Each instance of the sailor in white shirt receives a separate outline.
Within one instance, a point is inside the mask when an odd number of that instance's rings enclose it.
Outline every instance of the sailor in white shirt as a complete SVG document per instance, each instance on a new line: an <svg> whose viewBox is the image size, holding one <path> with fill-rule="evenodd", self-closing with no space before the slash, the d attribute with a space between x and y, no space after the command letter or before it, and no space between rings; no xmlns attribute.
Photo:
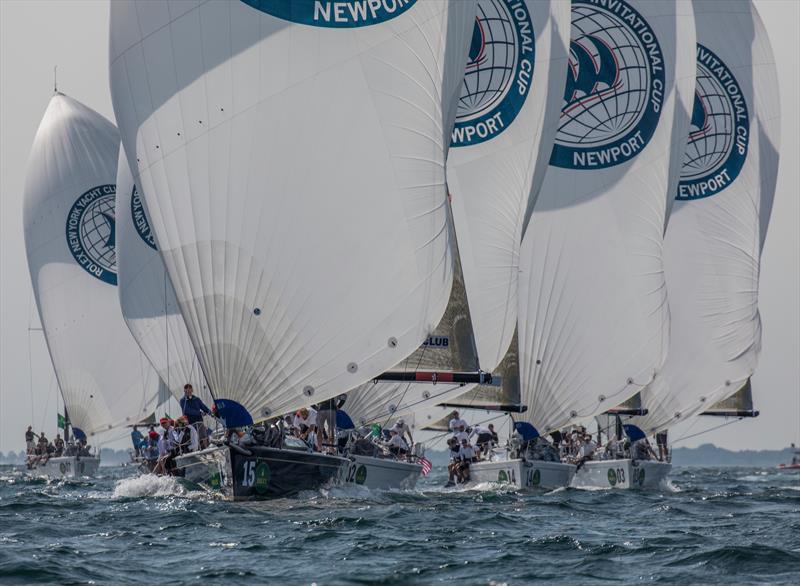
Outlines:
<svg viewBox="0 0 800 586"><path fill-rule="evenodd" d="M450 431L454 433L462 427L465 429L469 426L466 421L460 418L458 411L454 411L449 422L449 427Z"/></svg>
<svg viewBox="0 0 800 586"><path fill-rule="evenodd" d="M391 429L396 431L401 438L405 440L405 436L408 435L408 445L414 445L413 437L410 430L410 426L405 422L403 418L399 418L396 422Z"/></svg>
<svg viewBox="0 0 800 586"><path fill-rule="evenodd" d="M317 411L312 408L304 408L295 413L293 424L294 427L298 428L302 425L310 428L316 424L317 416Z"/></svg>
<svg viewBox="0 0 800 586"><path fill-rule="evenodd" d="M476 461L476 454L474 449L472 445L470 444L468 439L464 439L461 444L459 452L459 458L464 462L469 462Z"/></svg>
<svg viewBox="0 0 800 586"><path fill-rule="evenodd" d="M393 427L390 431L390 439L386 442L386 446L392 454L399 457L408 453L408 445L405 441L399 434L397 430Z"/></svg>

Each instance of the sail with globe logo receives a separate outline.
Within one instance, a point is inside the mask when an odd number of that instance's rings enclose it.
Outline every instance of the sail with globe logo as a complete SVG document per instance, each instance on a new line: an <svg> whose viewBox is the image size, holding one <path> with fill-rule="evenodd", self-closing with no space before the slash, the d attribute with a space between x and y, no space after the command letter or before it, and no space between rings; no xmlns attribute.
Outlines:
<svg viewBox="0 0 800 586"><path fill-rule="evenodd" d="M662 248L669 200L677 187L678 174L689 127L695 71L692 55L680 49L695 42L694 19L690 2L603 1L575 0L572 4L569 62L559 121L549 165L532 216L523 236L519 264L519 356L523 402L529 408L521 417L543 434L583 421L620 404L650 383L665 361L668 341L669 317L663 271Z"/></svg>
<svg viewBox="0 0 800 586"><path fill-rule="evenodd" d="M51 99L34 140L25 187L24 228L28 261L34 293L46 341L73 434L79 439L142 420L153 412L158 395L158 377L131 337L122 319L116 289L117 282L115 186L119 135L113 124L91 109L63 94L57 92Z"/></svg>
<svg viewBox="0 0 800 586"><path fill-rule="evenodd" d="M749 381L756 367L761 345L761 322L758 307L760 260L775 191L778 164L780 125L777 75L773 51L757 10L750 0L738 0L722 4L711 1L694 2L697 26L696 64L697 76L691 125L679 184L666 233L664 251L666 280L672 319L672 338L662 375L642 393L642 400L649 413L637 421L648 433L663 430L702 412L732 416L754 415Z"/></svg>

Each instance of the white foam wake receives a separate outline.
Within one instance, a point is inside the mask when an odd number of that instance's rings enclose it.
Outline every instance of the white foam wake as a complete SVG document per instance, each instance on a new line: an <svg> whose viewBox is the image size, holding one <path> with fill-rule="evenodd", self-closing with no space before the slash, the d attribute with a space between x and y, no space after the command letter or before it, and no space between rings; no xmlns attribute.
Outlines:
<svg viewBox="0 0 800 586"><path fill-rule="evenodd" d="M169 476L159 476L151 474L147 474L131 478L124 479L117 481L113 494L114 498L168 497L169 496L186 496L187 492L185 488L173 477Z"/></svg>

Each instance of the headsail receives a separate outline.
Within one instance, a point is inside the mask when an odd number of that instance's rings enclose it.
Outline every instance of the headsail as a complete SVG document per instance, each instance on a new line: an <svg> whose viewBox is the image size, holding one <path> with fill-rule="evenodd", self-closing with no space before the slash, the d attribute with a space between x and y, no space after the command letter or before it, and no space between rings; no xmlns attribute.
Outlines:
<svg viewBox="0 0 800 586"><path fill-rule="evenodd" d="M191 383L197 395L209 402L211 398L173 289L157 247L154 233L140 194L134 184L124 149L120 149L117 177L116 211L118 282L119 298L123 316L132 335L174 397L181 399L184 384Z"/></svg>
<svg viewBox="0 0 800 586"><path fill-rule="evenodd" d="M758 288L760 256L772 207L778 167L779 115L777 76L771 45L754 5L748 0L738 0L721 4L711 1L694 2L697 25L695 109L680 182L665 239L665 267L672 320L672 339L662 377L643 393L643 400L650 414L637 423L648 432L664 429L705 410L741 389L755 370L761 345L761 324L758 308Z"/></svg>
<svg viewBox="0 0 800 586"><path fill-rule="evenodd" d="M24 227L28 263L40 318L58 382L72 426L88 435L138 421L153 412L157 398L158 378L131 337L122 318L116 291L117 277L115 241L115 187L119 135L114 125L99 114L65 95L58 93L51 99L35 137L29 161L25 188Z"/></svg>
<svg viewBox="0 0 800 586"><path fill-rule="evenodd" d="M696 41L690 3L636 1L600 2L573 0L568 87L549 167L530 222L525 232L520 255L519 344L523 401L529 408L523 416L543 434L617 406L650 383L667 356L668 316L662 261L662 246L669 194L674 192L690 116L694 71L693 57L682 48Z"/></svg>
<svg viewBox="0 0 800 586"><path fill-rule="evenodd" d="M410 1L369 5L357 1L291 3L281 0L210 2L198 4L116 2L111 5L110 78L115 111L136 182L141 189L184 320L214 395L243 405L257 419L336 395L374 377L412 353L441 318L449 297L452 278L444 166L474 18L474 2Z"/></svg>

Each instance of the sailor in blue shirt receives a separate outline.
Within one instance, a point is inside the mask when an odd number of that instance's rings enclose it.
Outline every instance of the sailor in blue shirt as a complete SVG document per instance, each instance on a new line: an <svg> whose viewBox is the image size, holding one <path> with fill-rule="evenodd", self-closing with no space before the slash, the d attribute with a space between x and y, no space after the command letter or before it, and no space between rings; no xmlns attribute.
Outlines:
<svg viewBox="0 0 800 586"><path fill-rule="evenodd" d="M193 395L193 388L191 384L187 383L184 387L184 397L180 399L180 406L182 410L182 414L187 417L189 425L193 425L197 430L199 437L201 450L208 445L206 430L203 421L203 413L212 416L212 412L203 402L200 398Z"/></svg>

